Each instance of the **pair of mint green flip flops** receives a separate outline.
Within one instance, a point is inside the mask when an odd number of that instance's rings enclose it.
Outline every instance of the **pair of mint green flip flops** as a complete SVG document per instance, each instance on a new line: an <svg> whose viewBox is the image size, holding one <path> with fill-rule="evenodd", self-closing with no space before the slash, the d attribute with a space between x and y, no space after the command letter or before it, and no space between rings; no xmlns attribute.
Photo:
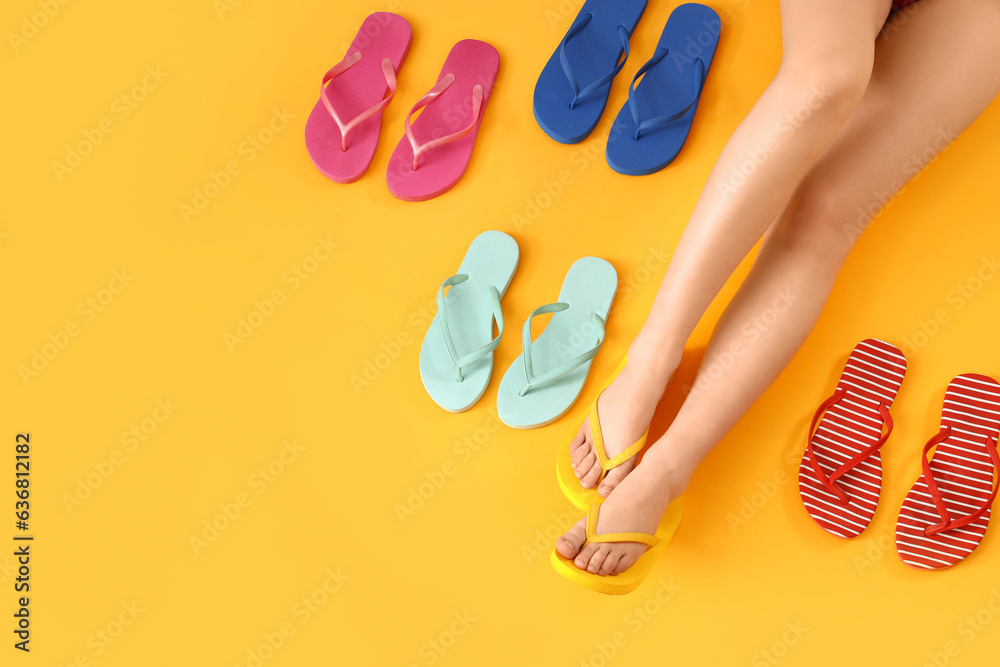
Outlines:
<svg viewBox="0 0 1000 667"><path fill-rule="evenodd" d="M567 272L557 302L535 308L522 328L522 352L505 373L498 388L497 414L506 425L517 428L535 428L554 422L568 411L581 393L593 358L604 342L604 324L617 290L617 275L611 263L596 257L585 257L576 261ZM493 372L494 354L505 331L501 301L518 266L519 252L516 240L501 231L486 231L473 241L456 274L446 279L437 293L437 312L422 342L419 365L421 379L428 394L439 406L451 412L462 412L472 407L485 393ZM535 317L552 312L551 320L538 338L532 341L531 323Z"/></svg>

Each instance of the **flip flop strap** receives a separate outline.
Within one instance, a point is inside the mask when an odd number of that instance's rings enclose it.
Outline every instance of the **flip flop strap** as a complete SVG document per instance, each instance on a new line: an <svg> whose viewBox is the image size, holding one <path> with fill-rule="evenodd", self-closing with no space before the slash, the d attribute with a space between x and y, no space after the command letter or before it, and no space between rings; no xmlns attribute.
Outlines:
<svg viewBox="0 0 1000 667"><path fill-rule="evenodd" d="M605 334L604 321L597 313L592 313L592 322L597 328L597 341L595 345L575 358L551 370L540 375L534 375L531 353L531 320L539 315L560 312L571 308L569 304L558 302L542 306L534 310L524 324L522 331L522 356L527 384L518 394L523 397L532 387L559 377L577 368L593 358L598 352L603 342Z"/></svg>
<svg viewBox="0 0 1000 667"><path fill-rule="evenodd" d="M935 436L930 439L924 447L922 464L925 479L931 496L942 520L941 522L925 529L924 534L928 536L957 528L963 527L981 518L991 507L1000 487L995 481L989 497L979 509L966 516L956 519L952 519L930 468L930 461L927 456L928 452L950 436L952 431L951 426L944 426ZM986 435L986 447L996 472L1000 475L1000 457L997 450L997 436Z"/></svg>
<svg viewBox="0 0 1000 667"><path fill-rule="evenodd" d="M427 106L441 95L455 80L455 74L448 73L426 94L413 106L406 118L404 130L412 148L413 156L413 170L417 170L420 156L425 152L433 148L453 142L465 137L475 129L480 117L484 92L482 85L476 84L472 90L472 120L468 126L454 133L420 144L415 138L412 128L412 115L417 111Z"/></svg>
<svg viewBox="0 0 1000 667"><path fill-rule="evenodd" d="M566 53L566 47L569 41L583 30L593 19L593 13L588 13L571 27L561 42L559 54L561 66L566 77L574 91L574 97L570 104L570 109L574 109L578 102L588 97L613 80L619 73L624 66L629 56L630 51L628 30L620 24L617 28L618 35L624 50L624 55L612 71L587 85L581 89Z"/></svg>
<svg viewBox="0 0 1000 667"><path fill-rule="evenodd" d="M588 517L586 529L586 533L587 541L595 543L630 542L637 542L652 547L659 543L660 540L655 535L639 532L619 532L613 533L597 534L596 529L601 503L590 506L588 513Z"/></svg>
<svg viewBox="0 0 1000 667"><path fill-rule="evenodd" d="M894 424L887 406L882 402L878 402L878 409L886 429L884 434L872 445L864 449L840 466L828 477L820 467L812 444L816 429L821 416L848 394L846 388L838 387L831 396L821 404L814 415L808 434L807 443L807 452L813 472L822 485L837 497L844 504L850 503L850 497L837 482L840 477L877 451L884 445L892 431Z"/></svg>
<svg viewBox="0 0 1000 667"><path fill-rule="evenodd" d="M355 52L327 71L323 78L321 86L321 98L326 109L341 132L341 151L347 151L347 136L357 125L380 112L386 107L394 96L397 87L394 68L391 59L385 58L381 62L384 79L388 87L388 94L379 103L360 113L348 122L344 123L334 108L329 95L328 83L361 60L362 52Z"/></svg>
<svg viewBox="0 0 1000 667"><path fill-rule="evenodd" d="M683 107L677 111L646 120L642 119L636 99L636 83L639 78L662 61L671 52L666 47L657 51L651 59L640 68L634 77L630 86L628 102L632 117L637 128L633 139L638 140L642 131L661 127L669 124L684 116L698 99L705 80L705 62L699 57L695 62L696 73L694 89L690 99Z"/></svg>
<svg viewBox="0 0 1000 667"><path fill-rule="evenodd" d="M648 429L632 444L615 457L609 459L605 449L598 411L598 402L603 389L591 405L589 416L592 436L594 440L594 448L600 465L602 469L601 478L603 478L605 473L623 463L640 452L645 445L648 434Z"/></svg>
<svg viewBox="0 0 1000 667"><path fill-rule="evenodd" d="M465 355L459 354L455 346L450 328L449 319L444 296L444 291L446 287L460 284L468 280L469 276L465 274L458 274L445 280L437 294L438 319L440 323L444 342L450 358L456 369L458 382L463 382L462 367L480 359L496 349L501 340L504 328L503 317L500 302L499 292L495 286L491 286L489 295L493 318L497 325L498 333L489 343Z"/></svg>

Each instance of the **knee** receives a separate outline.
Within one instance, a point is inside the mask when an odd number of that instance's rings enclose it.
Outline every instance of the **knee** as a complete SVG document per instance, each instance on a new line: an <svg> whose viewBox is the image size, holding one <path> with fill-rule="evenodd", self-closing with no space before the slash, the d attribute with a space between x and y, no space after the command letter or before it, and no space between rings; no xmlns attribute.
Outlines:
<svg viewBox="0 0 1000 667"><path fill-rule="evenodd" d="M827 52L824 48L806 56L791 56L784 58L775 81L796 98L802 98L800 104L814 113L825 113L843 119L853 111L867 87L872 73L874 48L869 51L851 53L846 50Z"/></svg>
<svg viewBox="0 0 1000 667"><path fill-rule="evenodd" d="M808 187L804 182L772 232L770 242L797 256L808 257L818 269L829 265L839 268L864 228L864 221L856 220L846 208L846 198L834 188L819 186Z"/></svg>

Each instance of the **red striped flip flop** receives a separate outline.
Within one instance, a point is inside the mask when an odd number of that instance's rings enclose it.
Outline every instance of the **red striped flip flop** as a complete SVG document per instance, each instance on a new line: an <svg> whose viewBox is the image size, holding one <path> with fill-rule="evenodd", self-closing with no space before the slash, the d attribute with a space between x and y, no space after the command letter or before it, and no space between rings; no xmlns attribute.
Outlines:
<svg viewBox="0 0 1000 667"><path fill-rule="evenodd" d="M1000 472L1000 458L997 451L997 439L1000 428L1000 383L985 375L963 374L952 380L945 393L940 430L925 446L923 452L923 472L904 499L896 527L896 545L899 556L909 566L925 570L946 568L966 558L981 542L989 523L990 508L997 494L994 472ZM935 447L933 457L928 461L927 454Z"/></svg>
<svg viewBox="0 0 1000 667"><path fill-rule="evenodd" d="M875 512L882 486L882 467L880 450L892 431L893 423L889 410L905 376L906 360L896 347L877 339L866 339L857 345L850 355L834 393L818 407L810 427L808 443L799 469L799 490L805 508L814 521L829 533L842 538L856 537L868 526Z"/></svg>

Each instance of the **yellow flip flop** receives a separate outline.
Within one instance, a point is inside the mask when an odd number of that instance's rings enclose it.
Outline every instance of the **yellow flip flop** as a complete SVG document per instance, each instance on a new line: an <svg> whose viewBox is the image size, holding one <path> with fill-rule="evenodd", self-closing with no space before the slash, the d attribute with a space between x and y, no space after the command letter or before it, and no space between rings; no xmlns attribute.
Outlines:
<svg viewBox="0 0 1000 667"><path fill-rule="evenodd" d="M649 428L631 445L615 457L609 458L604 447L603 437L597 408L600 395L614 380L625 366L627 361L627 354L605 383L598 395L592 403L584 419L589 419L596 452L602 471L593 488L585 489L576 476L571 462L570 445L583 422L579 421L570 429L560 448L557 458L557 478L564 494L574 505L583 510L587 510L603 500L597 493L597 488L608 472L637 454L644 448L648 436Z"/></svg>
<svg viewBox="0 0 1000 667"><path fill-rule="evenodd" d="M638 532L626 532L599 534L596 533L600 504L594 505L589 509L586 531L587 542L603 543L618 542L635 542L646 544L648 548L635 564L621 574L602 576L580 569L575 565L574 560L565 558L553 548L550 561L555 570L561 575L582 586L602 594L619 595L631 592L641 584L655 564L658 558L678 528L683 514L683 500L679 498L670 503L654 535Z"/></svg>

